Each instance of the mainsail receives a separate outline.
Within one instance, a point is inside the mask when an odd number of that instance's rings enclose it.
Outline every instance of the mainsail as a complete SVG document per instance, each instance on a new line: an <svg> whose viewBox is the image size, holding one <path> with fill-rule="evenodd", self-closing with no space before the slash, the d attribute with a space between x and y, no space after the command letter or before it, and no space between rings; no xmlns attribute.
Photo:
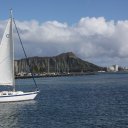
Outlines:
<svg viewBox="0 0 128 128"><path fill-rule="evenodd" d="M13 45L12 30L13 32L12 27L12 18L10 18L7 24L2 40L0 46L0 85L14 85L15 81L14 83L14 50Z"/></svg>

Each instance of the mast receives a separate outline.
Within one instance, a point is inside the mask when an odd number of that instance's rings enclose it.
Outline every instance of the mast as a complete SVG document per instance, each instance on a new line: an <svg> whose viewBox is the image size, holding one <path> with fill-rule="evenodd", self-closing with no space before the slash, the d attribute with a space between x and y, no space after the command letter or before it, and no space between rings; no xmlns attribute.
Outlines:
<svg viewBox="0 0 128 128"><path fill-rule="evenodd" d="M14 83L13 87L13 91L17 90L15 88L15 77L14 64L14 45L13 32L13 26L12 21L13 23L13 13L11 8L10 10L10 17L11 23L10 21L11 27L12 40L13 44L12 42L12 50L13 54L12 52L13 56L13 75L12 73L13 77L13 83Z"/></svg>

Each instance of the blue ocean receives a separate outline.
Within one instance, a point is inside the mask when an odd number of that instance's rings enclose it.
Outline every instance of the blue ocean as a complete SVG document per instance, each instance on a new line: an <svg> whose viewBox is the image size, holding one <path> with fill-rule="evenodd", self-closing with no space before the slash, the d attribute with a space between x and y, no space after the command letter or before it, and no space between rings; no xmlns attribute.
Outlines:
<svg viewBox="0 0 128 128"><path fill-rule="evenodd" d="M100 73L95 75L76 76L66 77L54 77L40 78L36 78L36 81L39 86L40 92L36 99L31 101L18 102L6 103L0 103L0 128L128 128L128 73ZM16 79L17 90L33 90L34 87L32 79Z"/></svg>

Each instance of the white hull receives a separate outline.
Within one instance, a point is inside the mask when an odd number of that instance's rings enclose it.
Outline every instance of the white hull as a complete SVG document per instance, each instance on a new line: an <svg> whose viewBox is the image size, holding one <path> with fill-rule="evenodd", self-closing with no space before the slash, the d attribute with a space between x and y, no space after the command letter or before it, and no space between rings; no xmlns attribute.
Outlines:
<svg viewBox="0 0 128 128"><path fill-rule="evenodd" d="M21 101L32 100L37 96L38 92L39 91L31 92L23 92L19 91L15 92L10 92L4 91L6 92L1 92L0 95L0 102L12 102Z"/></svg>

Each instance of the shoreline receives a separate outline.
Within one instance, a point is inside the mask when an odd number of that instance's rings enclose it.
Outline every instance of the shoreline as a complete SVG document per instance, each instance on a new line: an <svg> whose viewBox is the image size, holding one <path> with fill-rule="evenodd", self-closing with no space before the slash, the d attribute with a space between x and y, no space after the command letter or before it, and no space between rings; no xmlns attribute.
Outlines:
<svg viewBox="0 0 128 128"><path fill-rule="evenodd" d="M70 76L76 76L89 75L94 75L97 73L93 72L89 72L87 73L71 73L67 74L69 73L65 74L53 74L39 75L35 75L34 78L47 77L57 77ZM32 78L32 76L15 76L15 79L25 79Z"/></svg>

